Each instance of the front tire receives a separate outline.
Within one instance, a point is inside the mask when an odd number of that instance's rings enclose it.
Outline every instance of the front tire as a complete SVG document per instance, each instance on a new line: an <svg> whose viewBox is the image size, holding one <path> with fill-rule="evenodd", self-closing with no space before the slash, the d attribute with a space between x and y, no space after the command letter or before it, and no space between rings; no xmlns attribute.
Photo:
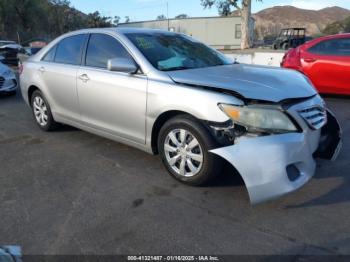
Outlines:
<svg viewBox="0 0 350 262"><path fill-rule="evenodd" d="M32 95L31 99L31 103L33 115L36 122L41 129L45 131L52 131L58 128L58 123L54 121L49 104L41 92L42 91L36 90Z"/></svg>
<svg viewBox="0 0 350 262"><path fill-rule="evenodd" d="M289 44L288 43L284 43L282 47L283 50L288 50L289 48Z"/></svg>
<svg viewBox="0 0 350 262"><path fill-rule="evenodd" d="M186 184L194 186L198 186L206 184L214 179L219 173L220 175L223 165L221 159L209 152L210 150L218 147L217 143L206 128L197 120L187 115L181 115L167 121L161 129L158 139L158 148L164 164L169 173L176 179Z"/></svg>

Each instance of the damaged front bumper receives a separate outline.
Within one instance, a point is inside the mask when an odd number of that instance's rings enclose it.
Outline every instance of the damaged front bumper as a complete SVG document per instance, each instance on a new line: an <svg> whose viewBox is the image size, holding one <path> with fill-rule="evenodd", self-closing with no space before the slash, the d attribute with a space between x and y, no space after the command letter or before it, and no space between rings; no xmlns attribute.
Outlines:
<svg viewBox="0 0 350 262"><path fill-rule="evenodd" d="M0 80L0 92L11 92L16 90L18 86L17 80L14 75L13 77L7 78L3 78L1 82Z"/></svg>
<svg viewBox="0 0 350 262"><path fill-rule="evenodd" d="M317 157L335 160L341 148L341 127L332 113L328 111L328 122L322 129L316 130L312 130L303 125L305 132L253 137L239 137L234 145L216 149L211 152L225 159L235 167L242 177L244 181L248 191L251 203L256 204L276 198L297 190L309 181L315 173L316 165L314 158Z"/></svg>

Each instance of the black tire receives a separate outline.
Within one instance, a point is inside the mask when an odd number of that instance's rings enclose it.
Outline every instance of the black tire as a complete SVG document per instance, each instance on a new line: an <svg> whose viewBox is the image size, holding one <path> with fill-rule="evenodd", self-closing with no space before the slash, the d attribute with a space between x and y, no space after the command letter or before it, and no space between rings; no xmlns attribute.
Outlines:
<svg viewBox="0 0 350 262"><path fill-rule="evenodd" d="M31 97L31 103L32 111L34 119L39 127L44 131L52 131L58 128L59 125L53 118L49 104L43 94L39 90L35 90L37 91L34 91ZM35 110L35 106L34 102L37 98L41 99L46 107L46 109L45 113L47 117L47 119L44 123L40 123L37 118L36 115Z"/></svg>
<svg viewBox="0 0 350 262"><path fill-rule="evenodd" d="M282 46L283 51L284 50L288 50L289 48L289 44L288 43L284 43Z"/></svg>
<svg viewBox="0 0 350 262"><path fill-rule="evenodd" d="M220 174L223 166L223 161L217 156L209 152L210 150L218 147L218 143L214 139L209 132L199 121L188 115L179 115L167 121L161 129L158 138L158 151L167 170L174 178L186 184L193 186L200 186L208 183L213 180L216 176ZM168 162L165 150L164 148L167 138L171 131L180 130L180 128L189 132L187 137L191 138L191 135L197 140L200 146L196 150L200 150L202 154L203 160L200 168L198 168L199 172L190 177L184 176L178 173L172 168ZM186 168L189 170L189 166L187 164ZM173 154L179 155L179 152Z"/></svg>

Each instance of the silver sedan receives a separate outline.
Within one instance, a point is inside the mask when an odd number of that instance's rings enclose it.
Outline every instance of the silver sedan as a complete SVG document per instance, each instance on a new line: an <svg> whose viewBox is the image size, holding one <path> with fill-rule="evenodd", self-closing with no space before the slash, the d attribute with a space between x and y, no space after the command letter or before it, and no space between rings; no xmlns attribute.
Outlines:
<svg viewBox="0 0 350 262"><path fill-rule="evenodd" d="M252 204L275 198L300 188L314 175L316 166L314 157L335 158L340 149L341 133L338 123L306 77L295 71L257 66L250 66L233 62L217 51L185 35L156 30L114 28L81 30L64 35L55 40L25 63L20 78L23 98L30 106L38 126L45 131L54 130L61 123L68 124L95 134L136 147L152 154L160 154L166 168L175 179L190 185L201 185L210 181L220 174L225 161L230 163L244 179Z"/></svg>

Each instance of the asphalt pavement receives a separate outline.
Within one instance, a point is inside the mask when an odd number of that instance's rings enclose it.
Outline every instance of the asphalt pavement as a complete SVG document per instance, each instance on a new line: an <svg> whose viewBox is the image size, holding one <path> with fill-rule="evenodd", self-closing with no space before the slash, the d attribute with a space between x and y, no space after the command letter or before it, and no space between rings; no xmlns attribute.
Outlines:
<svg viewBox="0 0 350 262"><path fill-rule="evenodd" d="M328 104L340 121L344 132L344 145L337 162L319 161L315 177L306 185L298 191L280 199L256 206L251 206L243 183L240 178L227 171L211 186L195 188L181 184L169 176L157 156L152 156L133 148L69 127L65 127L56 132L44 133L36 126L29 109L18 95L14 97L0 96L0 245L20 245L25 254L212 254L220 255L227 254L276 254L307 255L350 254L350 98L326 98Z"/></svg>

